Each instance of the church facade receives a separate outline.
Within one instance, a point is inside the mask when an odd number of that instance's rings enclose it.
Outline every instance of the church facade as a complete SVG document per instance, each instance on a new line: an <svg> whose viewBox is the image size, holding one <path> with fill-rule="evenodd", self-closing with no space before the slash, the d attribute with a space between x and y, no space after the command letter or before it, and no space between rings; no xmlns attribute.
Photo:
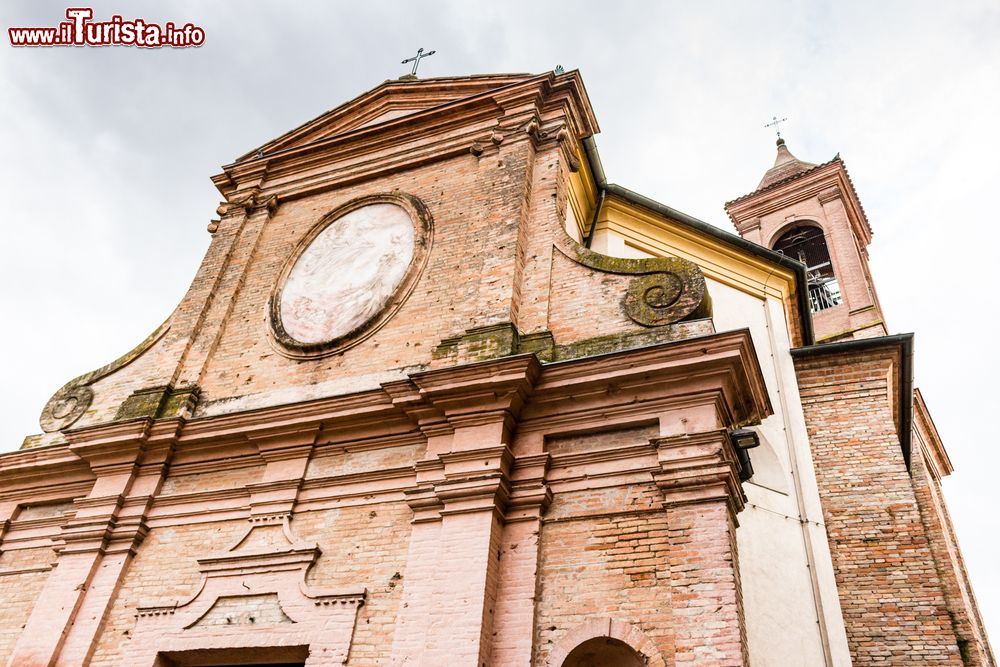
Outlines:
<svg viewBox="0 0 1000 667"><path fill-rule="evenodd" d="M779 141L777 160L754 191L725 205L739 235L730 234L607 181L593 139L600 129L578 72L392 80L238 158L213 179L222 196L209 250L181 304L144 342L108 365L68 382L42 409L40 433L0 459L0 658L9 666L488 665L995 665L941 492L940 481L953 469L913 377L913 336L889 332L866 261L872 231L842 160L804 163Z"/></svg>

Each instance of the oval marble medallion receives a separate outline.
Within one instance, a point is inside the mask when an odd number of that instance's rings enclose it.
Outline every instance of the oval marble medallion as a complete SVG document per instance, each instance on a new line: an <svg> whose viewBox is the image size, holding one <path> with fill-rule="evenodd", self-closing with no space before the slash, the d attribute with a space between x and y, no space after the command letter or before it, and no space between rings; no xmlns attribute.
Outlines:
<svg viewBox="0 0 1000 667"><path fill-rule="evenodd" d="M415 230L409 213L401 206L390 203L373 203L356 208L337 218L318 233L295 261L280 292L277 315L284 334L298 344L305 346L319 345L339 340L359 329L382 312L407 275L414 254Z"/></svg>

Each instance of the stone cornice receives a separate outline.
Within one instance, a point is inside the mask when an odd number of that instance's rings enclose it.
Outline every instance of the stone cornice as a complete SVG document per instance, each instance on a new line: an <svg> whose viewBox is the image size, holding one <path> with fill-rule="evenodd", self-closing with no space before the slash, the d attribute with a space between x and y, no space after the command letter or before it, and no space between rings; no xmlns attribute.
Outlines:
<svg viewBox="0 0 1000 667"><path fill-rule="evenodd" d="M66 436L73 451L84 452L92 452L96 455L100 455L107 447L123 442L141 442L145 441L150 432L153 420L146 418L127 421L115 422L66 431Z"/></svg>
<svg viewBox="0 0 1000 667"><path fill-rule="evenodd" d="M198 418L188 422L179 438L180 445L230 438L241 440L254 433L265 435L279 425L288 426L320 423L326 428L335 428L343 424L365 420L377 421L396 411L390 399L381 389L365 392L273 407L262 408L230 414Z"/></svg>
<svg viewBox="0 0 1000 667"><path fill-rule="evenodd" d="M448 368L420 372L411 376L421 395L449 417L488 410L518 411L531 390L541 371L541 365L534 354L523 354L514 356Z"/></svg>
<svg viewBox="0 0 1000 667"><path fill-rule="evenodd" d="M535 432L550 433L566 433L593 426L595 405L589 401L601 401L599 388L580 393L582 400L576 406L568 396L561 396L548 404L531 403L518 423L518 433L523 434ZM728 410L724 397L716 388L705 391L681 396L669 394L657 395L647 394L639 401L626 401L600 406L601 423L606 426L619 424L626 425L653 414L702 406L709 404L715 405L719 414L726 414Z"/></svg>
<svg viewBox="0 0 1000 667"><path fill-rule="evenodd" d="M489 145L490 126L503 129L507 118L531 107L540 118L562 115L571 136L581 139L598 132L597 124L578 71L556 76L551 73L505 82L483 91L422 109L415 109L403 117L361 126L345 127L336 117L348 113L353 117L364 116L366 105L381 109L386 107L375 100L380 90L423 85L419 81L411 84L390 82L362 97L320 117L224 167L225 172L212 179L227 198L250 182L260 183L268 194L286 198L374 176L384 171L395 171L469 152L476 145ZM321 169L337 180L317 179L308 173Z"/></svg>
<svg viewBox="0 0 1000 667"><path fill-rule="evenodd" d="M482 475L461 477L456 479L447 479L434 484L434 494L442 505L439 511L441 515L460 514L489 510L503 513L511 494L510 484L502 472L491 472Z"/></svg>
<svg viewBox="0 0 1000 667"><path fill-rule="evenodd" d="M98 477L112 475L133 474L140 463L154 422L147 418L101 425L66 432L70 450L86 462ZM77 503L83 502L87 499L77 499Z"/></svg>
<svg viewBox="0 0 1000 667"><path fill-rule="evenodd" d="M21 450L0 455L0 486L4 490L0 494L0 499L11 497L21 497L27 489L35 489L31 495L36 498L39 493L45 493L45 487L52 486L57 479L60 487L88 486L93 482L94 476L87 463L71 451L68 444L61 444L42 448Z"/></svg>
<svg viewBox="0 0 1000 667"><path fill-rule="evenodd" d="M509 73L505 74L475 75L460 77L439 77L427 79L407 79L387 80L311 120L287 132L240 157L237 161L245 160L260 152L271 152L294 145L305 145L325 136L343 134L353 129L368 127L378 124L387 111L402 111L407 114L439 107L446 104L471 98L507 85L520 83L533 76L527 73Z"/></svg>
<svg viewBox="0 0 1000 667"><path fill-rule="evenodd" d="M465 468L468 463L472 462L480 466L484 458L494 467L505 472L509 471L513 460L513 456L509 448L503 445L495 445L469 450L461 450L440 454L438 457L445 465L445 477L455 476L449 471L454 468ZM491 462L495 460L495 465Z"/></svg>
<svg viewBox="0 0 1000 667"><path fill-rule="evenodd" d="M420 420L455 433L468 431L462 450L396 469L303 479L301 499L312 507L353 495L367 484L376 483L379 494L401 494L420 480L430 483L494 471L510 477L510 484L544 482L550 455L541 452L513 459L501 446L514 423L519 433L562 432L594 428L596 418L603 425L651 418L666 411L708 410L726 428L759 421L772 412L748 331L740 330L544 365L530 354L422 372L378 390L234 414L183 420L138 420L70 431L72 445L17 452L0 457L0 479L22 475L36 489L45 482L53 489L64 481L59 474L74 471L80 484L94 476L80 457L99 467L132 466L145 457L151 465L163 465L170 446L178 471L197 473L225 470L227 456L237 456L241 467L266 463L256 450L262 442L272 458L290 450L297 457L327 433L341 436L340 425L349 425L352 436L362 438L357 448L392 446L393 442L418 444L426 438L412 424ZM148 517L159 521L169 515L189 515L193 504L204 502L226 513L248 510L249 491L242 489L157 496ZM576 464L641 454L631 451L624 453L582 453L571 460ZM561 468L565 462L554 456L553 463Z"/></svg>
<svg viewBox="0 0 1000 667"><path fill-rule="evenodd" d="M551 503L554 495L548 485L540 482L530 483L526 482L513 485L507 503L505 518L506 522L537 520L541 518Z"/></svg>
<svg viewBox="0 0 1000 667"><path fill-rule="evenodd" d="M921 440L926 448L925 454L930 462L933 473L938 479L951 474L954 470L952 463L928 408L919 389L914 389L913 411L914 415L914 427L921 436Z"/></svg>
<svg viewBox="0 0 1000 667"><path fill-rule="evenodd" d="M842 199L851 223L864 248L870 243L872 231L862 206L846 168L841 160L838 158L818 166L798 176L742 198L726 203L726 210L733 223L741 234L759 224L758 219L774 212L811 198L816 198L822 205L838 199Z"/></svg>
<svg viewBox="0 0 1000 667"><path fill-rule="evenodd" d="M772 412L762 375L748 330L744 329L615 353L547 365L536 385L532 403L525 409L519 429L532 428L531 422L566 421L567 414L585 415L591 401L605 407L617 403L607 394L637 393L644 400L662 400L680 406L706 403L706 397L718 396L719 417L728 427L759 422ZM685 391L675 396L665 389L671 385L684 383Z"/></svg>
<svg viewBox="0 0 1000 667"><path fill-rule="evenodd" d="M179 478L216 472L261 467L265 462L257 453L249 455L226 456L222 458L214 458L183 463L179 464L175 461L171 463L171 478Z"/></svg>
<svg viewBox="0 0 1000 667"><path fill-rule="evenodd" d="M40 565L8 569L0 569L0 577L21 575L22 574L47 572L53 569L53 565L50 564L46 565Z"/></svg>
<svg viewBox="0 0 1000 667"><path fill-rule="evenodd" d="M312 147L337 138L409 128L413 123L424 119L467 115L469 109L484 104L497 109L510 109L527 105L543 113L556 111L568 114L573 124L572 130L579 139L600 132L578 71L574 70L561 75L548 72L538 75L508 75L405 81L389 81L328 113L245 155L241 160L263 153L269 155L277 152ZM425 98L403 117L373 123L363 121L377 119L376 115L391 105L393 97Z"/></svg>
<svg viewBox="0 0 1000 667"><path fill-rule="evenodd" d="M392 398L393 404L403 410L427 438L450 435L462 430L466 435L479 429L496 430L495 434L490 436L498 444L506 442L515 425L517 417L541 372L541 363L533 353L512 356L415 373L406 381L386 384L383 389Z"/></svg>
<svg viewBox="0 0 1000 667"><path fill-rule="evenodd" d="M320 425L316 423L310 424L290 424L247 435L248 439L256 445L261 456L267 463L298 458L309 455L320 429Z"/></svg>

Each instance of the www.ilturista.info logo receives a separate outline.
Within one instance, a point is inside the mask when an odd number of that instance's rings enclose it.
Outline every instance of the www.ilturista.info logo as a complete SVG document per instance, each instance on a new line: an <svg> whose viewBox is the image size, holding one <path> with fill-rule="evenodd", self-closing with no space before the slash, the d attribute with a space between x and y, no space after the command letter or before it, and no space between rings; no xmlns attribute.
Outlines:
<svg viewBox="0 0 1000 667"><path fill-rule="evenodd" d="M8 32L12 46L135 46L149 48L171 47L178 48L201 46L205 40L204 28L188 23L180 27L171 21L161 25L138 18L126 21L121 15L113 15L109 21L93 22L93 8L67 8L65 14L67 20L54 27L9 27Z"/></svg>

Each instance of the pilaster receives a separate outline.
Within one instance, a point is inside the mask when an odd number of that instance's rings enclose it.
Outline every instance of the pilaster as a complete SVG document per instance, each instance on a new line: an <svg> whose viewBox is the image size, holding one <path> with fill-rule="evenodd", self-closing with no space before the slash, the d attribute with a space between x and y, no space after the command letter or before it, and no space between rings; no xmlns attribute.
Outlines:
<svg viewBox="0 0 1000 667"><path fill-rule="evenodd" d="M500 561L493 629L494 635L490 664L498 666L532 664L533 644L542 522L542 517L552 501L554 495L544 480L552 457L547 453L517 457L511 475L511 490L506 509L504 530L498 551Z"/></svg>
<svg viewBox="0 0 1000 667"><path fill-rule="evenodd" d="M532 354L417 374L411 378L420 400L407 400L409 412L428 435L428 457L416 465L418 487L406 495L414 514L406 583L393 646L393 664L443 664L474 667L491 663L492 641L499 579L499 549L503 538L506 512L512 498L510 436L515 420L541 369ZM399 398L407 394L397 386L393 391Z"/></svg>
<svg viewBox="0 0 1000 667"><path fill-rule="evenodd" d="M157 424L145 419L67 432L71 452L87 462L96 478L88 496L75 500L75 510L62 527L56 565L43 588L7 665L85 665L92 654L107 614L113 604L129 564L147 533L146 516L154 496L158 492L171 456L180 420L167 420Z"/></svg>
<svg viewBox="0 0 1000 667"><path fill-rule="evenodd" d="M225 238L225 250L200 310L196 322L192 323L191 340L178 364L176 386L180 388L191 386L201 386L201 380L211 356L218 345L256 252L263 230L279 205L275 195L264 196L259 189L267 168L259 165L253 173L244 174L246 188L231 194L228 202L219 207L222 218L216 233Z"/></svg>
<svg viewBox="0 0 1000 667"><path fill-rule="evenodd" d="M315 423L306 425L295 425L273 429L248 435L248 439L256 445L261 456L265 462L265 469L260 482L248 485L251 496L250 501L251 521L272 517L290 517L321 425Z"/></svg>
<svg viewBox="0 0 1000 667"><path fill-rule="evenodd" d="M748 657L736 539L737 513L743 509L745 498L739 480L739 471L734 449L725 430L656 438L651 441L656 447L661 470L653 476L663 493L668 526L670 582L675 624L674 660L676 664L721 665L748 665Z"/></svg>

